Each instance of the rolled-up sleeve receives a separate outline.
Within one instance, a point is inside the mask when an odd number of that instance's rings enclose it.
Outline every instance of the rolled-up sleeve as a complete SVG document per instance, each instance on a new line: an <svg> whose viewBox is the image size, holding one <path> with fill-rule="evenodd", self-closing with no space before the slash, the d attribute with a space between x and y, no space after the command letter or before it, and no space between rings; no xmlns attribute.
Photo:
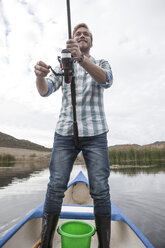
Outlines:
<svg viewBox="0 0 165 248"><path fill-rule="evenodd" d="M52 73L51 75L50 73L50 76L46 78L46 80L48 87L48 91L46 95L44 95L44 97L48 97L50 95L54 92L58 90L62 84L63 78L62 76L56 76ZM55 68L56 72L58 68Z"/></svg>
<svg viewBox="0 0 165 248"><path fill-rule="evenodd" d="M46 80L48 87L48 91L46 95L43 96L46 97L47 97L53 93L53 83L48 79L50 78L46 78Z"/></svg>
<svg viewBox="0 0 165 248"><path fill-rule="evenodd" d="M108 88L112 85L113 81L113 77L111 68L109 62L105 60L100 60L99 66L103 69L105 70L107 79L106 83L101 83L99 84L101 87Z"/></svg>

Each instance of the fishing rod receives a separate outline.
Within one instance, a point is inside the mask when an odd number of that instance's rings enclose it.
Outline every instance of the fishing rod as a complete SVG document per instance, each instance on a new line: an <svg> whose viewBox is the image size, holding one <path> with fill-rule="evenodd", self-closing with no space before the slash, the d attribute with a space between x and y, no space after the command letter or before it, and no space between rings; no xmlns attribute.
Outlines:
<svg viewBox="0 0 165 248"><path fill-rule="evenodd" d="M72 56L71 57L71 52L67 49L63 49L61 52L61 56L58 56L58 60L60 64L61 72L62 73L57 73L53 70L51 66L49 66L49 69L57 76L64 76L65 82L66 83L71 83L71 76L73 76L73 64L74 60ZM66 0L67 10L68 29L68 38L71 39L72 37L71 26L71 22L70 5L70 0Z"/></svg>
<svg viewBox="0 0 165 248"><path fill-rule="evenodd" d="M53 70L51 66L49 66L49 67L55 76L64 76L64 79L65 83L70 84L71 92L71 96L73 112L73 129L75 146L78 148L79 144L78 137L78 127L76 113L76 96L75 85L75 81L74 64L75 60L72 56L70 51L67 49L63 49L61 52L61 56L62 57L58 56L58 60L60 64L61 70L62 71L61 73L57 73ZM68 38L70 39L72 38L71 23L70 0L66 0L67 12L68 30Z"/></svg>
<svg viewBox="0 0 165 248"><path fill-rule="evenodd" d="M68 36L70 40L72 38L71 25L71 21L70 8L70 0L66 0L67 8L67 13L68 27Z"/></svg>

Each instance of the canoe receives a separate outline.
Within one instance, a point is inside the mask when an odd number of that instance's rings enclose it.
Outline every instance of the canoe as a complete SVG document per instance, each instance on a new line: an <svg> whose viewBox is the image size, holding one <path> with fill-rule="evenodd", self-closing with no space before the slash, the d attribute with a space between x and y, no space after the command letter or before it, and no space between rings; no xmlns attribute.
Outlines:
<svg viewBox="0 0 165 248"><path fill-rule="evenodd" d="M58 225L69 220L77 220L84 221L91 224L95 226L93 210L93 202L91 197L89 193L89 184L87 179L81 171L72 182L68 184L68 186L63 202L62 209ZM22 247L26 248L37 247L37 242L40 238L41 228L43 209L43 203L35 209L23 219L15 226L5 235L0 239L0 247L7 248L15 248ZM111 203L111 244L111 248L143 248L145 247L150 248L154 247L150 242L144 235L124 214L114 203ZM54 237L53 247L60 248L61 246L61 237L56 230ZM98 244L97 233L91 237L91 248L97 248Z"/></svg>

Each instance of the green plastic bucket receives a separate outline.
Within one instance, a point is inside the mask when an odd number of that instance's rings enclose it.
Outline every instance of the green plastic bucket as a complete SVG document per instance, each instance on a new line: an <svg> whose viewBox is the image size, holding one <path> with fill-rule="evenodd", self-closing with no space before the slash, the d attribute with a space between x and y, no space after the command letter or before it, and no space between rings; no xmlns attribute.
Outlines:
<svg viewBox="0 0 165 248"><path fill-rule="evenodd" d="M85 222L77 221L67 221L69 222L62 223L58 228L58 232L61 236L61 247L64 248L90 248L91 240L92 235L94 235L96 231L93 225L90 224Z"/></svg>

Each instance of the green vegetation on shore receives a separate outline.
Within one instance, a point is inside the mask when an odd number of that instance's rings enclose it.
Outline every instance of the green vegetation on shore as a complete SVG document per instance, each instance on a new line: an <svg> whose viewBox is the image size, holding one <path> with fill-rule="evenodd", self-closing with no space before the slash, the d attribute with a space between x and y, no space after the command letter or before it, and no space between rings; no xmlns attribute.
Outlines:
<svg viewBox="0 0 165 248"><path fill-rule="evenodd" d="M131 147L126 147L123 149L120 148L116 149L109 149L109 156L111 164L112 165L129 165L133 166L152 165L162 163L164 162L165 164L165 148L164 146L160 147L144 146L140 147L138 146L134 147L129 146Z"/></svg>
<svg viewBox="0 0 165 248"><path fill-rule="evenodd" d="M14 162L15 161L15 157L13 155L7 154L0 154L0 163L7 163Z"/></svg>

